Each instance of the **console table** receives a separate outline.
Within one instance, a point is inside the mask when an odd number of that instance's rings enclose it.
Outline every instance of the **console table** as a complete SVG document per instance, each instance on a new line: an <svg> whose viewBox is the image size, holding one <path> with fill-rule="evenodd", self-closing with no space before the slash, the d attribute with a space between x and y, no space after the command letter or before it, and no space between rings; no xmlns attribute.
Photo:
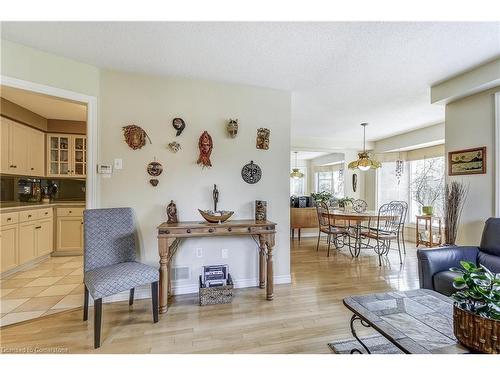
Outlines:
<svg viewBox="0 0 500 375"><path fill-rule="evenodd" d="M220 224L194 221L181 222L171 224L163 223L157 227L158 233L158 247L160 259L159 278L159 313L166 313L168 308L168 298L171 293L170 271L171 261L178 248L181 241L187 238L227 236L250 236L255 239L259 247L259 286L262 290L266 286L266 296L267 300L273 300L273 262L272 253L275 243L276 223L268 221L244 220L232 220Z"/></svg>

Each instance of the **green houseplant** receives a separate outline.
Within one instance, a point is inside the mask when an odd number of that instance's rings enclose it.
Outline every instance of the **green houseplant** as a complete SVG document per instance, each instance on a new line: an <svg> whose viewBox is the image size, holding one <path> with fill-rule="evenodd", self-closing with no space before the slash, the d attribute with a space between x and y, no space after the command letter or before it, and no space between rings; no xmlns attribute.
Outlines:
<svg viewBox="0 0 500 375"><path fill-rule="evenodd" d="M311 197L313 198L315 202L319 203L323 202L327 202L331 199L332 195L331 193L326 191L321 191L323 192L315 193L311 193Z"/></svg>
<svg viewBox="0 0 500 375"><path fill-rule="evenodd" d="M454 309L454 333L458 340L464 345L476 351L487 353L500 353L500 343L497 339L500 335L500 274L495 274L482 265L478 267L470 262L460 261L462 268L451 268L450 270L461 274L454 280L453 285L458 291L451 296L455 300Z"/></svg>

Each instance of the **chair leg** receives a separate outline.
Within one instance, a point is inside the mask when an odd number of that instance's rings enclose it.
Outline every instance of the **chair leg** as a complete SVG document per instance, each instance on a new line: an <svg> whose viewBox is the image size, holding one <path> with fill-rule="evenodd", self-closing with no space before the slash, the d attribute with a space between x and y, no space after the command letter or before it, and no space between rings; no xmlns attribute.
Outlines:
<svg viewBox="0 0 500 375"><path fill-rule="evenodd" d="M327 255L329 258L330 254L331 240L331 234L329 234L328 237L328 250Z"/></svg>
<svg viewBox="0 0 500 375"><path fill-rule="evenodd" d="M134 299L134 294L135 288L132 288L131 290L130 288L129 304L130 306L133 305Z"/></svg>
<svg viewBox="0 0 500 375"><path fill-rule="evenodd" d="M319 232L318 235L317 246L316 250L319 251L319 246L321 234L321 232Z"/></svg>
<svg viewBox="0 0 500 375"><path fill-rule="evenodd" d="M159 296L158 291L158 282L153 282L152 284L151 282L152 300L153 319L154 323L158 323L158 315L159 314L158 303Z"/></svg>
<svg viewBox="0 0 500 375"><path fill-rule="evenodd" d="M89 292L85 284L84 289L84 300L83 317L83 321L87 321L88 319L88 314L89 296Z"/></svg>
<svg viewBox="0 0 500 375"><path fill-rule="evenodd" d="M100 346L101 325L102 309L102 298L101 298L94 300L94 348L99 348Z"/></svg>
<svg viewBox="0 0 500 375"><path fill-rule="evenodd" d="M401 232L401 236L403 245L403 251L406 256L405 238L404 237L404 225Z"/></svg>
<svg viewBox="0 0 500 375"><path fill-rule="evenodd" d="M299 228L298 231L298 240L300 244L301 236L301 228Z"/></svg>
<svg viewBox="0 0 500 375"><path fill-rule="evenodd" d="M397 241L398 245L398 251L400 260L400 264L404 263L402 261L401 251L401 248L399 240Z"/></svg>

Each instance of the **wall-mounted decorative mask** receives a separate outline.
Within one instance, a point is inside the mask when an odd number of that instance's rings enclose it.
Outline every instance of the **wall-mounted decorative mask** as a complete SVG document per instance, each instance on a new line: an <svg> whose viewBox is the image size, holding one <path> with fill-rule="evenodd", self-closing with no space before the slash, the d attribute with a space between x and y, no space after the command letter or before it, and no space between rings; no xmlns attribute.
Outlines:
<svg viewBox="0 0 500 375"><path fill-rule="evenodd" d="M354 173L352 176L352 186L353 192L356 192L357 188L357 174Z"/></svg>
<svg viewBox="0 0 500 375"><path fill-rule="evenodd" d="M256 200L255 203L255 220L258 221L263 221L267 220L267 201L260 200Z"/></svg>
<svg viewBox="0 0 500 375"><path fill-rule="evenodd" d="M256 148L259 149L267 150L269 149L270 135L270 130L266 128L258 128L257 131Z"/></svg>
<svg viewBox="0 0 500 375"><path fill-rule="evenodd" d="M251 162L245 165L242 169L241 174L244 181L250 184L254 184L256 183L261 179L262 175L262 171L260 167L256 164L254 164L252 160Z"/></svg>
<svg viewBox="0 0 500 375"><path fill-rule="evenodd" d="M237 136L238 130L238 119L229 119L229 121L227 125L227 131L229 135L231 138L235 138Z"/></svg>
<svg viewBox="0 0 500 375"><path fill-rule="evenodd" d="M186 125L185 124L184 120L181 118L174 118L172 122L172 126L176 129L176 136L182 135L181 134L185 128Z"/></svg>
<svg viewBox="0 0 500 375"><path fill-rule="evenodd" d="M211 167L212 165L210 159L211 153L213 148L213 144L212 137L205 130L200 137L198 145L200 154L198 159L197 164L203 167Z"/></svg>
<svg viewBox="0 0 500 375"><path fill-rule="evenodd" d="M169 224L176 223L178 222L177 213L177 208L175 203L171 200L166 209L167 215L167 223Z"/></svg>
<svg viewBox="0 0 500 375"><path fill-rule="evenodd" d="M151 140L145 131L140 127L136 125L129 125L122 128L124 133L125 141L128 145L128 146L134 150L142 148L145 145L147 137L151 145Z"/></svg>
<svg viewBox="0 0 500 375"><path fill-rule="evenodd" d="M181 149L181 145L177 142L174 141L168 144L168 148L171 152L176 153Z"/></svg>
<svg viewBox="0 0 500 375"><path fill-rule="evenodd" d="M163 168L161 164L162 163L157 162L155 157L154 161L149 163L147 167L147 171L150 176L157 177L163 172ZM157 186L159 182L159 180L155 178L151 178L149 182L150 182L152 186Z"/></svg>

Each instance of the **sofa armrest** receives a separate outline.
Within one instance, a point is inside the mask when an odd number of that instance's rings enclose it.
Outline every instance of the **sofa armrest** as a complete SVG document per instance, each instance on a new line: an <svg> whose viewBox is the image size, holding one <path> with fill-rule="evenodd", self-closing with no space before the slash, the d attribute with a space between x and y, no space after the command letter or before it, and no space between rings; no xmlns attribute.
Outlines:
<svg viewBox="0 0 500 375"><path fill-rule="evenodd" d="M434 290L433 277L436 273L448 270L452 267L460 267L460 261L468 261L477 264L478 247L466 246L458 246L454 247L447 247L428 249L417 249L418 268L420 287L421 288Z"/></svg>

